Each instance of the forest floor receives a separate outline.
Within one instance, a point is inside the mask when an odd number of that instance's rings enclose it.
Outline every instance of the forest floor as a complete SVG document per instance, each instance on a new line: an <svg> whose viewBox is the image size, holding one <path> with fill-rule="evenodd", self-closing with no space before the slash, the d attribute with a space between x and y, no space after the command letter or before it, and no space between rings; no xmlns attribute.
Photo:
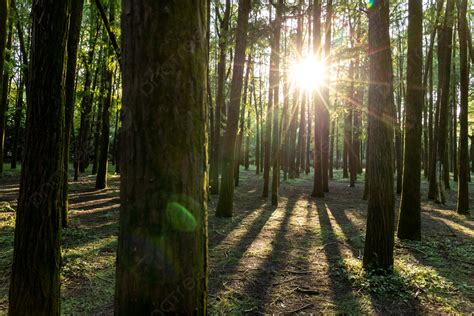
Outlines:
<svg viewBox="0 0 474 316"><path fill-rule="evenodd" d="M233 219L218 219L214 216L217 197L212 197L209 210L209 314L269 314L274 313L377 314L472 313L474 309L474 219L456 215L455 210L456 190L447 192L448 201L446 205L438 205L424 200L422 218L423 239L419 242L395 242L395 271L391 276L365 274L361 268L361 259L364 242L367 203L362 200L363 182L352 188L336 173L337 180L331 181L329 194L323 199L311 199L312 179L310 175L282 182L280 204L276 209L266 200L261 198L262 179L251 171L241 171L241 183L236 192ZM108 190L94 191L94 177L88 175L70 186L70 227L63 231L62 314L111 314L113 306L114 280L119 208L119 176L110 176ZM18 191L18 175L13 172L0 180L0 315L7 312L9 274L12 257L15 213L9 208L15 208ZM424 181L422 190L425 198L427 185ZM474 194L471 193L471 205L474 205ZM474 184L469 190L474 193Z"/></svg>

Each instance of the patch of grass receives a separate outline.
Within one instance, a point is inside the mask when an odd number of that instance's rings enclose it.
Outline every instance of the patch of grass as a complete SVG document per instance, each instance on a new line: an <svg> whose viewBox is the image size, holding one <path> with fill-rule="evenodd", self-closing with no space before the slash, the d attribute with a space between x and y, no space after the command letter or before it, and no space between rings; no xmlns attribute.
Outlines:
<svg viewBox="0 0 474 316"><path fill-rule="evenodd" d="M390 298L399 299L406 301L413 299L419 299L423 304L428 306L432 304L439 310L448 313L458 312L458 306L462 303L462 299L458 296L459 290L452 281L439 274L438 271L431 267L418 264L412 264L402 258L395 259L395 265L393 273L387 274L376 272L367 272L363 270L361 261L353 258L344 259L340 264L340 269L344 271L355 288L367 294L374 295L380 298Z"/></svg>

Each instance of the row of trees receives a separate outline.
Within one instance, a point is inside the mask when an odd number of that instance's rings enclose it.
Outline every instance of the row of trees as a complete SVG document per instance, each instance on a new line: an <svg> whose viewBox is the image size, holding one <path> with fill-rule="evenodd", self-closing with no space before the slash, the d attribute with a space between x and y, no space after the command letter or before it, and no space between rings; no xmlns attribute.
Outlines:
<svg viewBox="0 0 474 316"><path fill-rule="evenodd" d="M207 286L207 193L219 194L216 216L232 217L234 186L238 185L240 163L248 169L252 161L264 179L263 197L271 196L272 205L278 205L280 181L314 171L313 197L322 198L330 190L329 180L342 161L343 172L353 187L364 166L368 211L364 266L368 269L392 269L395 222L395 191L402 192L398 238L420 239L420 198L421 166L429 180L429 197L443 203L443 188L448 187L451 168L458 183L458 213L467 214L469 206L468 108L469 104L469 56L473 57L467 18L467 0L438 0L424 8L421 0L391 3L386 1L335 3L331 0L287 3L282 0L269 1L188 1L177 3L151 0L131 1L54 1L16 2L12 0L0 0L0 67L2 152L20 156L23 162L15 234L15 246L10 289L10 314L59 314L60 305L61 228L67 226L67 188L69 164L73 162L76 181L92 161L98 190L106 187L108 160L117 161L121 177L121 207L115 306L117 314L145 313L205 313ZM292 82L290 67L310 55L323 62L325 75L318 86L308 89ZM15 126L6 136L18 144L3 149L5 118ZM26 123L22 119L23 90L26 94L27 110ZM117 29L116 13L122 11L122 30ZM18 150L23 125L24 152ZM13 115L7 105L17 100ZM116 44L121 34L122 47ZM119 107L120 91L123 105Z"/></svg>

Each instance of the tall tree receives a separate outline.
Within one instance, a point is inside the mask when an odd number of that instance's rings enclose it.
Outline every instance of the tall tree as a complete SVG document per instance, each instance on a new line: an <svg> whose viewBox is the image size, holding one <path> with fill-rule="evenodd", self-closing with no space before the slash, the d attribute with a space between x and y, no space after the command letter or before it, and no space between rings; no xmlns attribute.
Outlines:
<svg viewBox="0 0 474 316"><path fill-rule="evenodd" d="M124 0L122 16L122 49L124 127L121 132L121 205L119 239L118 243L115 300L115 311L116 315L185 314L206 314L207 297L207 118L206 70L207 50L207 6L205 1L186 1ZM166 65L167 71L158 71L162 65Z"/></svg>
<svg viewBox="0 0 474 316"><path fill-rule="evenodd" d="M457 212L460 214L469 214L469 188L468 181L469 171L468 136L468 114L469 82L468 59L468 40L467 11L467 0L457 0L459 26L458 27L460 46L460 85L461 89L460 116L460 132L459 155L458 197Z"/></svg>
<svg viewBox="0 0 474 316"><path fill-rule="evenodd" d="M324 197L323 167L322 143L323 139L322 120L324 104L321 94L318 90L313 93L314 110L315 116L314 139L314 179L312 197ZM315 0L313 7L313 49L316 60L317 59L321 58L321 0Z"/></svg>
<svg viewBox="0 0 474 316"><path fill-rule="evenodd" d="M62 191L62 214L61 218L63 227L67 227L68 223L68 180L69 158L71 138L71 134L73 127L75 100L75 94L76 72L78 49L80 37L84 0L75 0L71 2L70 25L67 46L67 58L65 97L65 133L66 135L64 145L64 171L65 169Z"/></svg>
<svg viewBox="0 0 474 316"><path fill-rule="evenodd" d="M3 169L3 152L4 140L5 120L6 104L6 94L4 90L9 88L5 83L9 78L8 73L5 77L4 72L4 66L6 58L6 50L7 42L11 44L11 28L9 32L8 23L9 10L10 4L10 0L0 0L0 176L2 175ZM7 41L7 34L9 33L9 40Z"/></svg>
<svg viewBox="0 0 474 316"><path fill-rule="evenodd" d="M369 101L368 110L370 114L368 136L369 147L368 156L368 183L369 195L366 235L363 262L364 269L378 269L389 270L393 265L394 231L394 206L395 200L394 196L393 153L393 143L394 129L393 125L394 117L394 106L392 80L392 60L391 55L389 25L389 0L373 1L368 9L369 23L368 39L369 49Z"/></svg>
<svg viewBox="0 0 474 316"><path fill-rule="evenodd" d="M443 172L442 168L449 168L449 166L444 166L447 137L448 110L449 100L451 65L452 32L453 18L454 0L448 0L446 7L443 25L439 28L438 45L438 86L434 135L434 147L431 154L430 173L430 182L428 196L431 199L435 199L437 202L444 203L445 201L443 186L441 185Z"/></svg>
<svg viewBox="0 0 474 316"><path fill-rule="evenodd" d="M422 0L410 0L408 4L409 8L408 15L408 41L407 64L407 91L406 102L405 137L403 171L403 179L399 220L398 233L398 238L405 239L417 240L421 239L421 216L420 195L421 173L422 122L424 99L424 93L422 81L423 55L423 11Z"/></svg>
<svg viewBox="0 0 474 316"><path fill-rule="evenodd" d="M239 0L239 7L235 51L231 89L230 96L230 103L228 109L227 126L224 137L223 160L223 168L220 192L216 212L216 216L221 217L231 217L233 210L234 181L235 154L241 98L245 58L245 54L247 43L247 33L251 4L251 0Z"/></svg>
<svg viewBox="0 0 474 316"><path fill-rule="evenodd" d="M65 170L63 161L65 132L65 97L64 93L65 83L65 65L70 1L65 1L34 1L32 5L32 37L30 73L27 100L28 104L26 148L22 170L16 222L13 260L9 296L9 315L27 315L33 313L40 315L60 315L60 276L61 250L60 246L61 230L60 188Z"/></svg>
<svg viewBox="0 0 474 316"><path fill-rule="evenodd" d="M101 135L100 139L98 163L96 183L95 185L96 189L103 189L107 187L107 178L108 160L109 146L110 124L110 110L112 103L112 98L114 74L113 67L109 66L113 63L110 62L113 55L113 50L109 47L106 51L106 61L108 62L103 63L102 86L101 92L103 95L101 100L102 104L102 113L97 114L102 116L101 121L102 122L101 129ZM115 19L115 7L112 1L109 10L109 20L111 24ZM105 42L107 42L105 37Z"/></svg>
<svg viewBox="0 0 474 316"><path fill-rule="evenodd" d="M225 83L226 61L228 47L228 38L231 4L230 0L226 0L225 5L224 17L220 22L219 45L219 53L218 72L217 87L216 104L215 108L214 139L211 161L210 172L210 193L216 196L219 192L219 170L220 166L219 161L221 149L220 143L221 139L221 124L222 114L225 108ZM216 15L219 16L218 11L218 6L216 6Z"/></svg>
<svg viewBox="0 0 474 316"><path fill-rule="evenodd" d="M270 88L273 89L273 125L272 146L273 144L272 153L273 158L272 175L272 192L271 201L273 206L278 206L278 194L280 179L280 132L279 125L280 127L279 111L280 79L280 45L282 20L284 1L282 0L278 0L276 7L276 15L274 29L274 45L272 48L272 56L274 53L273 63L271 66L271 75L273 78L273 86Z"/></svg>
<svg viewBox="0 0 474 316"><path fill-rule="evenodd" d="M330 89L329 85L330 71L330 67L326 67L325 74L328 83L323 88L323 102L321 123L322 143L321 142L322 150L322 166L323 188L325 192L329 192L328 175L329 177L329 145L330 123L330 116L329 112L330 100ZM333 0L327 0L326 10L325 33L325 45L324 50L326 63L331 63L332 18L333 16Z"/></svg>

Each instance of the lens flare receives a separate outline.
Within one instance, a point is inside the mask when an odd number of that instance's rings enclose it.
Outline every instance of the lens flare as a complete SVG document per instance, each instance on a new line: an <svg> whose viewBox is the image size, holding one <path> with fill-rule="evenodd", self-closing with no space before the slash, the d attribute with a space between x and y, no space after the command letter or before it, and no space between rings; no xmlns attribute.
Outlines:
<svg viewBox="0 0 474 316"><path fill-rule="evenodd" d="M304 90L309 91L316 89L322 85L326 78L326 66L323 62L316 59L315 57L311 56L312 57L307 57L296 63L292 66L291 71L291 80L293 85Z"/></svg>

